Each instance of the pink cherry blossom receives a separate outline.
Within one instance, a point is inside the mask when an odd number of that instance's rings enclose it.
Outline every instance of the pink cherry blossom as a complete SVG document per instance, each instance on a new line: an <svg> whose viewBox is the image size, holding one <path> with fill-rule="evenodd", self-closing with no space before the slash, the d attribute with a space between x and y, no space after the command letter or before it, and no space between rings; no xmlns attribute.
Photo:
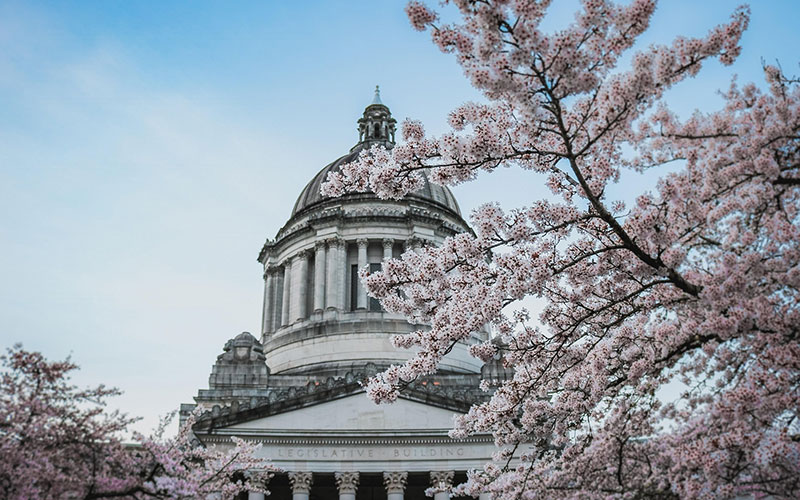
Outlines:
<svg viewBox="0 0 800 500"><path fill-rule="evenodd" d="M228 498L247 490L265 492L266 482L274 471L265 461L254 457L257 446L235 439L235 447L229 452L201 446L192 432L194 415L181 427L176 437L168 438L163 435L172 417L164 418L153 436L134 435L137 445L127 445L122 442L123 434L136 419L105 409L106 399L120 391L102 386L81 390L69 383L69 373L77 368L71 361L48 361L40 353L25 351L19 344L0 357L0 455L0 497L11 500L55 498L86 499L118 498L139 499L167 499Z"/></svg>
<svg viewBox="0 0 800 500"><path fill-rule="evenodd" d="M434 44L457 59L467 77L488 102L465 104L449 113L450 133L428 137L419 121L405 120L402 143L389 150L375 147L328 178L323 194L370 190L385 198L400 198L418 187L423 169L435 183L456 185L502 166L519 167L554 193L552 200L531 200L529 206L507 211L490 202L472 213L474 233L448 238L440 248L425 247L384 263L382 271L361 274L366 287L388 309L426 327L394 340L395 346L419 349L414 358L372 379L367 390L376 402L392 402L408 381L434 372L445 353L488 324L501 341L472 347L471 354L486 361L499 353L514 377L488 390L487 400L456 420L453 438L491 432L499 449L493 460L456 490L470 495L490 490L496 498L730 498L743 495L795 498L800 486L800 83L773 66L765 66L766 90L751 84L729 86L723 109L679 120L664 98L665 91L696 73L712 58L729 65L740 52L739 41L750 17L747 7L735 9L729 21L700 38L677 37L670 45L654 45L632 53L637 37L648 28L656 1L637 0L621 5L605 0L585 0L571 25L547 34L539 26L551 2L531 0L451 0L463 19L457 24L438 24L438 14L414 1L407 10L413 26L430 30ZM609 198L607 190L624 169L651 170L670 165L653 192L641 192L632 204ZM527 296L547 303L538 317L511 312ZM680 381L686 389L675 401L659 397L659 390ZM616 69L623 54L632 62L628 69Z"/></svg>

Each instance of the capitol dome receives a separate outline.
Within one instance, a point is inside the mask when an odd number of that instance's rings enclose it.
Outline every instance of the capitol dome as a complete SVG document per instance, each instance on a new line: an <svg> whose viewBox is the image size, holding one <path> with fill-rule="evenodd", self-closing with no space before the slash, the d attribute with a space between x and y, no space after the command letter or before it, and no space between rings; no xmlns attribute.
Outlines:
<svg viewBox="0 0 800 500"><path fill-rule="evenodd" d="M393 148L396 121L377 95L358 121L359 139L350 152L317 172L301 193L285 225L262 248L257 260L263 265L264 289L262 325L258 335L243 332L225 343L210 372L207 388L199 388L194 404L181 404L181 421L199 412L192 432L204 444L231 448L236 438L259 444L258 455L284 470L269 480L269 490L278 498L329 500L363 498L378 500L424 498L426 489L466 481L466 471L483 466L496 450L491 435L478 435L456 441L448 436L455 415L467 413L471 405L485 401L489 394L480 387L494 387L512 374L497 360L485 364L468 354L469 345L489 338L486 331L476 331L469 339L457 343L444 358L437 373L410 380L392 405L374 405L364 396L366 380L388 366L401 363L414 353L393 347L390 337L426 327L409 324L404 317L381 310L379 302L367 296L358 279L358 269L379 270L384 260L430 245L440 246L447 237L470 231L450 190L427 182L420 190L399 200L382 200L369 193L353 193L337 198L323 198L318 191L330 171L335 171L375 143ZM248 499L263 500L264 494L251 491Z"/></svg>
<svg viewBox="0 0 800 500"><path fill-rule="evenodd" d="M394 140L396 121L391 115L389 108L381 102L379 90L376 86L375 96L371 104L367 106L362 117L358 122L359 142L346 154L333 161L318 172L304 188L300 194L293 208L291 216L293 217L307 210L319 208L326 204L337 204L343 199L371 200L376 201L380 199L372 193L348 193L337 199L326 198L321 195L320 188L327 179L330 172L339 172L342 166L357 159L361 152L375 144L380 144L388 148L394 147ZM430 204L439 209L453 212L456 216L461 217L460 209L453 195L447 187L431 183L426 174L422 172L424 184L418 191L409 194L406 198Z"/></svg>
<svg viewBox="0 0 800 500"><path fill-rule="evenodd" d="M415 330L403 317L385 312L376 300L368 297L357 277L358 270L366 266L373 270L379 269L384 259L398 257L405 251L428 245L438 246L449 236L470 230L450 189L425 180L423 187L400 200L382 200L371 193L352 193L336 198L323 197L319 192L329 173L338 170L374 144L393 148L396 123L388 107L382 103L377 88L375 97L358 121L359 141L349 152L326 166L316 174L300 193L287 222L272 240L267 240L258 257L264 268L265 286L261 338L268 365L273 373L329 375L333 376L371 364L379 368L404 361L411 353L392 347L390 336ZM455 347L441 365L445 373L479 373L482 363L468 355L466 343ZM486 337L476 334L475 342Z"/></svg>
<svg viewBox="0 0 800 500"><path fill-rule="evenodd" d="M292 210L292 217L308 209L313 209L319 207L324 203L338 203L338 201L323 197L320 193L321 186L327 179L330 172L339 172L342 166L355 160L363 150L363 143L359 143L352 151L330 163L317 173L303 189ZM432 183L428 179L427 175L423 173L423 186L418 191L408 194L407 198L431 204L442 210L448 210L459 216L461 215L460 209L452 193L447 187ZM342 196L346 198L357 198L361 200L378 200L377 196L372 193L349 193Z"/></svg>

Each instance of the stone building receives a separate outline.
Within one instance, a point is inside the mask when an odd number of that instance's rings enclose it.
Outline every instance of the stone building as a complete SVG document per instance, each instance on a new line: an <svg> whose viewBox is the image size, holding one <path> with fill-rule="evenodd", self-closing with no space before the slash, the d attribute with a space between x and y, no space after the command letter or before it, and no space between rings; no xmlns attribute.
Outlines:
<svg viewBox="0 0 800 500"><path fill-rule="evenodd" d="M348 153L321 169L301 192L286 224L262 248L257 260L263 265L264 297L261 333L257 337L245 332L228 341L213 367L208 388L199 390L194 402L209 409L198 421L194 430L203 443L225 444L232 435L262 443L261 454L286 471L270 480L271 498L389 500L424 498L425 488L446 486L465 480L465 470L483 466L495 449L489 435L454 441L447 436L455 414L465 412L471 404L487 396L477 388L481 377L503 377L497 366L485 365L468 354L468 343L459 343L445 358L437 375L414 381L393 405L374 405L365 395L360 382L392 364L402 363L410 354L391 345L389 337L415 329L403 317L382 311L379 302L367 296L356 275L359 268L379 269L382 260L425 245L439 245L446 237L469 230L449 189L426 182L421 190L399 201L381 200L372 194L349 194L337 199L323 198L318 191L328 175L375 143L393 147L396 122L376 91L375 98L358 121L359 141ZM477 332L471 342L487 339L487 332ZM196 405L181 405L182 417ZM436 498L447 498L447 493L439 493ZM253 492L249 498L263 498Z"/></svg>

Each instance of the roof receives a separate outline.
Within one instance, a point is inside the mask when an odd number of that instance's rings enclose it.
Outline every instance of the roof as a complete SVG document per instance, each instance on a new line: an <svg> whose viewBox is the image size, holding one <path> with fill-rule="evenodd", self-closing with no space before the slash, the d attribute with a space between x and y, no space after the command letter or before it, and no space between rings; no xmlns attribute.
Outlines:
<svg viewBox="0 0 800 500"><path fill-rule="evenodd" d="M324 382L309 381L306 385L300 386L267 388L267 395L232 401L223 406L216 405L199 416L194 427L195 431L211 431L218 428L279 414L293 411L365 392L365 385L369 374L373 374L377 371L374 365L368 364L362 372L350 372L339 378L328 377ZM466 413L473 404L487 400L488 394L478 388L479 374L447 376L438 375L429 376L411 383L400 393L400 398L460 413Z"/></svg>
<svg viewBox="0 0 800 500"><path fill-rule="evenodd" d="M355 160L364 149L360 144L349 153L333 161L317 173L305 187L299 195L292 211L292 217L301 212L320 204L329 199L323 197L320 193L321 186L327 179L329 172L339 172L342 166ZM452 192L446 187L430 182L427 175L423 171L424 184L422 188L417 191L406 196L406 199L416 199L431 203L450 210L461 216L460 209ZM344 194L341 198L345 199L357 196L359 200L364 200L364 193ZM372 198L378 200L377 196L373 194Z"/></svg>

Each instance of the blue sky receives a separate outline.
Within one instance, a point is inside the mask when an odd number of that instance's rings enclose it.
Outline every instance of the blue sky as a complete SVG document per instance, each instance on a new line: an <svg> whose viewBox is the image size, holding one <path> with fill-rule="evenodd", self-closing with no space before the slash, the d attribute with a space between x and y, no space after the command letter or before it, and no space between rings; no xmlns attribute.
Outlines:
<svg viewBox="0 0 800 500"><path fill-rule="evenodd" d="M464 102L481 98L465 81L453 60L408 26L401 1L302 2L0 2L0 347L20 342L55 359L70 355L83 367L74 380L81 385L104 382L126 391L111 405L144 418L138 429L146 430L205 385L213 361L227 339L244 330L258 332L263 282L256 258L261 245L281 227L303 185L328 162L346 152L357 139L356 122L377 83L397 119L420 118L433 133L444 131L447 111ZM761 59L780 61L790 74L798 72L798 2L773 0L754 3L750 30L745 34L743 54L732 69L712 64L697 77L668 94L671 102L684 116L696 108L711 109L721 102L715 91L726 88L735 72L741 81L760 80ZM662 1L643 43L666 42L675 34L702 35L714 24L725 21L737 2ZM507 209L547 195L542 178L514 170L501 170L454 189L465 214L484 201L499 200ZM635 192L652 185L653 179L626 175L618 191ZM547 21L555 26L570 19L574 1L561 1Z"/></svg>

